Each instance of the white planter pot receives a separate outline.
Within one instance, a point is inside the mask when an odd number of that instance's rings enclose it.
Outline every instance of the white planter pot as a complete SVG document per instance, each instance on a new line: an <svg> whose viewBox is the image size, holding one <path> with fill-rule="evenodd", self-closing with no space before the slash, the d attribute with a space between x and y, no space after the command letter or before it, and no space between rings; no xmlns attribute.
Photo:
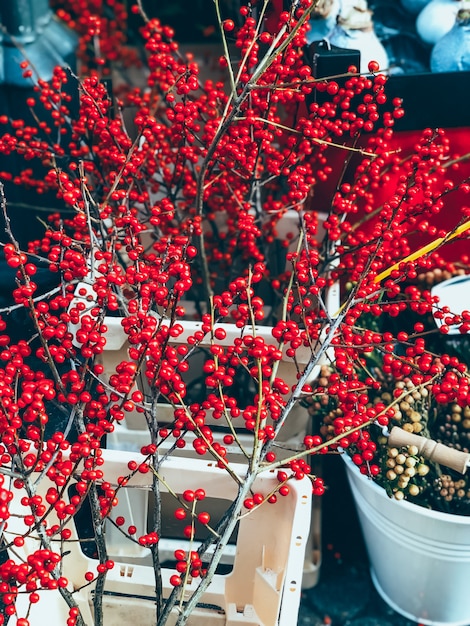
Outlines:
<svg viewBox="0 0 470 626"><path fill-rule="evenodd" d="M377 591L392 608L408 618L423 624L438 626L468 626L470 622L470 604L468 600L468 592L470 576L470 517L453 515L429 510L409 502L392 500L381 487L360 473L346 453L343 457L346 466L348 479L351 487L370 560L372 578Z"/></svg>
<svg viewBox="0 0 470 626"><path fill-rule="evenodd" d="M470 309L470 295L469 290L470 276L468 275L454 277L436 284L431 290L431 295L439 297L439 301L433 303L433 309L434 315L444 307L448 307L451 315L460 315L466 310ZM449 334L454 335L460 335L460 324L449 325ZM439 328L445 323L445 319L440 319L435 316L434 319Z"/></svg>

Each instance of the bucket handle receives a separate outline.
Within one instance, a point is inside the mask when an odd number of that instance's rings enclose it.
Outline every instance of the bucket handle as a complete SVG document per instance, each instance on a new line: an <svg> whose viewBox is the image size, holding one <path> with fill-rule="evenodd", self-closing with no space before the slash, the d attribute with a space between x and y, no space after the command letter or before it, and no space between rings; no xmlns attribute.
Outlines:
<svg viewBox="0 0 470 626"><path fill-rule="evenodd" d="M395 425L390 432L387 444L391 447L416 446L420 454L428 459L452 469L464 475L470 462L470 453L463 452L452 448L428 438L408 432L396 426Z"/></svg>

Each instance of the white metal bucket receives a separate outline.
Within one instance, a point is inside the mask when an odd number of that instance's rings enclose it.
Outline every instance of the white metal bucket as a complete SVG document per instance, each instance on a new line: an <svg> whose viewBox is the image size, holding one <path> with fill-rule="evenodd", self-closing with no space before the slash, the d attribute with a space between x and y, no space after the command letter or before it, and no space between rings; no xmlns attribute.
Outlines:
<svg viewBox="0 0 470 626"><path fill-rule="evenodd" d="M362 474L345 453L343 457L347 470L347 475L355 501L371 565L371 572L374 585L381 596L393 609L410 619L433 626L468 626L470 622L469 586L470 582L470 517L460 516L433 511L406 501L397 501L388 497L384 489Z"/></svg>

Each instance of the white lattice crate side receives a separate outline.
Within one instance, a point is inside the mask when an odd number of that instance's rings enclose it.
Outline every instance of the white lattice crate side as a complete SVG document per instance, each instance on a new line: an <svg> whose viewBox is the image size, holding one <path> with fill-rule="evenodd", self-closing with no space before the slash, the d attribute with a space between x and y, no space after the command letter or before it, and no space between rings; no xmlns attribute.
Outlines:
<svg viewBox="0 0 470 626"><path fill-rule="evenodd" d="M144 564L151 564L151 555L149 549L123 540L122 534L114 525L109 524L107 530L109 557L117 559L123 557L134 562ZM147 501L145 492L135 490L131 492L127 490L121 497L115 511L116 515L121 515L143 533L147 522ZM107 449L139 452L143 446L148 444L149 435L147 430L130 430L121 425L116 425L115 430L107 436ZM171 455L176 458L181 457L201 458L197 454L191 444L191 440L196 437L192 432L185 437L189 441L184 449L173 448L173 440L168 440L159 446L159 452L162 456L171 450ZM226 445L223 441L223 433L214 433L214 441L224 445L227 451L227 458L230 463L246 463L246 458L238 445ZM159 548L161 561L172 560L175 549L181 546L181 541L165 539L160 542ZM247 433L238 436L245 451L253 448L253 436ZM221 564L232 564L234 559L234 551L230 545L225 548ZM305 563L305 573L311 581L311 574L316 568L315 564L310 561ZM282 453L286 456L292 454L294 442ZM304 576L304 585L313 586ZM278 451L278 458L283 455ZM190 545L188 541L186 548Z"/></svg>
<svg viewBox="0 0 470 626"><path fill-rule="evenodd" d="M120 362L128 359L128 351L127 336L121 324L122 317L106 317L103 323L107 326L106 339L106 345L101 358L105 371L108 376L115 371ZM224 339L217 339L207 333L198 345L204 348L213 344L225 347L233 345L234 341L244 335L262 337L267 345L278 346L278 342L272 335L272 327L264 326L248 327L242 330L229 323L214 324L214 332L218 329L223 329L225 333ZM291 388L297 383L298 368L302 369L311 360L312 352L311 347L301 346L296 351L295 361L284 352L284 356L278 367L278 374ZM172 344L187 344L189 337L202 330L202 322L183 320L177 323L183 328L181 334L176 338L172 338ZM281 435L286 440L291 438L298 432L303 432L305 427L305 420L302 416L307 413L294 411L285 426L285 434ZM322 364L328 361L331 355L325 354L311 372L308 382L312 382L318 377ZM128 413L126 417L128 424L134 419L139 423L143 418L137 414L133 415ZM209 414L207 423L217 426L223 424L223 420L213 420ZM169 414L168 424L173 421L173 416ZM162 324L167 325L168 321L162 320Z"/></svg>
<svg viewBox="0 0 470 626"><path fill-rule="evenodd" d="M214 334L217 329L222 329L225 333L224 339L219 339L211 336L211 333L205 333L203 338L198 342L198 346L208 347L214 344L224 347L232 346L235 340L241 337L253 336L262 338L267 346L278 346L279 342L272 336L272 327L259 325L253 327L247 326L241 329L233 323L216 323L213 327ZM106 336L106 350L113 351L122 349L127 340L127 336L122 326L122 318L106 316L103 323L107 327ZM187 344L189 337L202 330L203 322L188 320L178 320L177 325L181 327L181 333L176 337L172 337L170 342L174 344ZM299 364L307 364L310 360L313 351L310 347L300 346L296 351L296 359ZM161 319L162 326L170 326L170 320ZM283 361L294 361L291 357L286 356L284 351Z"/></svg>
<svg viewBox="0 0 470 626"><path fill-rule="evenodd" d="M148 443L148 432L145 419L138 410L127 412L121 423L115 425L114 431L108 436L109 446L115 449L139 450ZM105 322L107 329L107 344L101 358L107 377L115 371L120 362L128 359L127 336L121 324L121 318L106 317ZM297 404L292 410L278 438L291 447L300 444L307 433L309 416L306 410ZM278 365L278 375L292 388L297 382L297 364L286 356ZM223 443L224 428L228 429L225 416L215 420L209 411L205 423L214 428L214 440ZM233 341L241 336L241 331L233 324L217 324L215 328L223 328L227 334L224 339L215 341L219 345L226 346L233 345ZM174 409L170 405L158 404L156 417L160 426L171 425L174 420ZM198 322L182 321L183 333L173 342L186 344L188 337L202 328L202 324ZM272 334L272 327L258 326L255 330L255 334L264 338L265 342L272 345L278 345ZM241 426L239 437L244 449L250 450L252 446L252 435L243 432L242 417L239 417L240 425L234 423L235 428ZM245 461L245 456L238 446L234 445L228 450L230 461ZM310 350L306 348L298 348L299 362L308 363ZM176 451L176 455L196 455L191 445L187 445L181 452ZM162 443L161 450L163 454L172 446L172 440ZM204 347L211 344L210 336L206 335L200 345ZM317 378L320 368L319 364L312 373L312 379ZM137 382L134 390L138 389Z"/></svg>
<svg viewBox="0 0 470 626"><path fill-rule="evenodd" d="M151 564L151 554L149 549L123 540L123 535L113 524L109 524L107 530L109 557L117 559L123 557L136 563L145 564ZM143 533L147 523L147 501L145 492L134 490L127 490L120 499L114 515L121 515ZM118 425L113 433L108 435L107 444L108 449L139 452L142 447L148 444L148 430L130 430ZM320 560L317 549L316 557L312 559L314 537L308 540L307 552L304 565L303 588L309 588L315 585ZM168 561L173 560L174 550L181 546L181 540L162 539L159 545L161 561ZM184 449L175 448L171 451L171 455L176 458L181 457L201 458L195 451L191 444L191 439L196 437L193 433L187 433L188 443ZM238 445L224 445L227 450L227 458L230 463L246 463L246 458L242 453ZM229 545L225 548L221 563L227 565L233 564L235 552L233 546ZM245 450L252 450L253 438L251 434L238 435ZM291 455L296 442L291 442L285 450L278 450L278 457ZM168 441L158 447L161 457L172 448L172 441ZM223 445L223 433L214 433L214 440ZM314 532L317 536L319 532L317 525ZM189 541L184 547L189 550ZM318 501L317 507L321 505Z"/></svg>
<svg viewBox="0 0 470 626"><path fill-rule="evenodd" d="M281 589L283 597L283 608L286 601L291 608L288 620L292 620L292 601L298 601L305 544L309 526L311 491L310 484L301 482L291 485L296 492L290 501L281 499L274 507L263 506L241 520L237 543L237 550L233 571L225 578L225 600L230 603L231 598L236 606L252 605L262 624L276 623L273 608L278 612ZM185 489L197 489L202 481L209 497L219 497L230 501L236 496L237 485L212 463L190 459L169 459L162 472L164 479L179 494ZM277 588L266 589L262 598L254 597L253 581L270 586L273 571L285 582ZM261 475L255 488L268 493L277 482L275 473ZM136 483L143 484L150 479L144 475L135 475ZM237 474L244 475L246 466L233 466ZM104 478L111 482L118 478L108 471ZM122 460L122 452L108 453ZM271 518L275 511L277 523L273 526ZM208 603L217 604L214 598L209 598ZM291 621L280 622L289 626ZM283 510L275 509L280 504Z"/></svg>

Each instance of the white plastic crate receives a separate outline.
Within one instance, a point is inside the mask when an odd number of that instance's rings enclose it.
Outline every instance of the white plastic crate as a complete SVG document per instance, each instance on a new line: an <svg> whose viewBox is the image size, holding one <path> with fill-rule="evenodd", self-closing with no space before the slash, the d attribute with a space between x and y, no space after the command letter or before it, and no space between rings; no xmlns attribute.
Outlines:
<svg viewBox="0 0 470 626"><path fill-rule="evenodd" d="M201 599L203 605L195 609L190 622L192 626L293 626L299 609L303 559L309 528L311 504L311 485L308 479L290 482L290 493L272 505L265 504L254 509L240 519L232 572L226 575L216 574ZM142 626L155 624L155 588L153 567L116 560L115 567L107 573L104 601L105 616L104 626L133 622ZM180 494L187 489L204 488L208 497L224 500L229 504L237 497L238 484L224 471L209 462L187 458L169 458L160 469L165 482L176 493ZM86 623L90 626L94 623L91 608L92 585L85 586L84 572L95 571L98 562L86 556L81 550L76 527L71 520L66 523L72 533L71 540L63 544L57 543L57 550L63 552L62 573L68 580ZM46 614L48 626L65 626L67 608L58 591L40 592L41 600L37 605L32 605L29 617L31 625L43 623ZM128 476L127 462L140 459L138 455L120 451L104 450L103 479L116 486L119 476ZM9 543L16 534L23 534L26 530L21 518L22 512L21 499L26 492L17 491L11 506L12 515L4 532L4 540ZM152 489L152 473L134 475L122 492L147 492ZM253 488L264 494L270 493L277 483L276 472L263 472L258 477ZM11 550L9 556L19 562L40 545L38 537L28 536L23 547ZM165 598L173 590L169 580L174 570L164 568L162 573ZM28 609L27 594L19 594L17 604L17 616L23 616ZM188 600L197 584L197 579L185 588L184 599ZM45 493L50 484L46 477L38 484L38 493ZM234 472L242 478L246 472L246 465L233 465ZM162 492L166 491L165 485L161 484Z"/></svg>
<svg viewBox="0 0 470 626"><path fill-rule="evenodd" d="M106 374L110 375L122 361L129 359L128 350L127 336L121 324L122 318L116 317L105 317L104 322L107 328L106 337L106 345L101 357ZM220 323L214 325L214 334L217 329L223 329L226 333L224 339L212 339L209 333L198 343L199 347L207 347L212 343L222 346L228 346L233 345L234 340L243 336L254 336L263 338L267 345L277 346L277 342L272 335L272 327L266 326L258 326L241 330L234 324ZM294 407L279 437L284 442L294 443L302 440L307 424L307 413L302 407ZM116 425L115 430L109 437L112 448L119 443L133 438L127 431L140 431L144 429L149 436L143 415L135 411L126 413L126 417L121 423ZM285 350L283 360L279 363L278 374L290 387L294 386L297 381L297 366L292 358L285 356ZM173 344L187 344L188 337L201 330L202 322L182 320L177 323L183 327L183 332L176 338L171 339ZM158 420L161 425L173 423L173 411L169 405L161 404L158 407ZM305 365L309 362L311 355L311 349L303 346L296 351L296 360L300 367ZM224 426L224 419L214 420L209 416L205 422L214 426ZM321 364L313 369L309 380L314 380L318 375ZM141 436L146 437L135 432L136 441L140 441ZM234 458L235 462L242 459ZM165 325L165 319L161 323ZM325 359L320 362L324 363Z"/></svg>
<svg viewBox="0 0 470 626"><path fill-rule="evenodd" d="M114 431L108 435L107 446L112 449L138 451L150 440L145 418L139 413L135 411L126 416L125 420L115 425ZM321 560L321 521L320 517L321 505L320 499L316 499L312 517L315 521L308 540L308 551L304 558L303 586L309 588L317 584ZM120 318L106 318L105 323L108 328L106 348L101 358L106 372L113 372L121 361L128 359L128 351L127 337L122 327ZM298 405L290 414L282 442L286 447L285 456L301 445L308 428L308 412ZM108 530L111 555L115 558L124 556L136 563L150 563L150 551L134 544L123 546L121 533L111 525ZM124 517L132 516L137 527L141 528L145 522L146 501L143 493L134 493L127 494L125 499L120 501L119 510ZM291 385L295 385L297 369L292 359L287 359L280 363L279 375ZM159 404L157 408L159 425L163 426L173 422L174 409L170 405ZM186 343L188 335L192 335L202 327L201 322L181 321L184 331L174 343ZM224 340L216 341L220 345L230 345L241 332L234 324L220 324L215 327L223 327L227 334ZM191 444L191 438L195 436L190 433L184 438L189 442L184 449L175 449L170 453L174 457L197 456ZM229 462L247 462L238 445L226 446ZM174 540L164 540L160 546L162 559L170 559L178 542ZM267 343L276 344L271 334L271 328L259 326L256 330L256 336L262 336ZM239 438L245 449L250 450L253 444L252 434L239 432ZM306 349L298 350L298 361L305 365L309 360L310 350ZM229 545L224 552L223 563L232 563L234 556ZM159 446L160 453L164 454L172 444L172 439ZM214 431L214 440L222 442L223 432ZM223 424L222 420L207 420L213 425ZM204 346L210 344L207 336L200 344ZM278 456L282 457L282 450L278 449Z"/></svg>
<svg viewBox="0 0 470 626"><path fill-rule="evenodd" d="M107 445L110 449L137 451L150 440L146 422L142 414L131 410L107 437ZM107 376L116 371L117 364L129 359L127 338L119 317L105 317L104 322L107 328L105 349L101 357ZM313 514L314 523L311 528L304 568L304 587L313 587L318 579L321 560L321 501L316 499ZM290 455L292 451L301 447L304 436L308 433L309 421L307 411L298 405L292 409L278 439L286 449L284 455ZM277 346L278 342L272 335L272 328L268 326L247 327L242 330L229 323L218 323L212 329L222 328L225 332L225 339L215 339L208 334L197 344L204 348L214 343L224 346L233 345L234 339L248 335L262 337L266 344ZM136 546L131 550L122 548L120 533L116 529L110 528L112 554L143 563L149 559L149 550ZM293 236L289 251L296 248L296 234L299 228L299 213L291 209L282 217L277 226L278 238L285 239L290 232ZM131 515L143 525L145 504L140 495L131 494L119 505L124 516ZM293 359L288 357L284 352L284 358L279 364L278 375L292 388L297 382L297 366ZM202 329L202 323L197 321L177 320L183 329L182 333L171 341L175 344L186 344L189 336ZM333 316L339 308L339 286L337 282L328 289L325 305L328 312ZM160 426L171 425L174 418L174 407L160 403L157 407L157 418ZM301 369L309 362L312 352L310 347L301 346L296 352L296 361ZM184 436L188 443L184 449L172 449L171 455L175 457L197 456L191 444L191 434ZM238 445L226 446L229 462L247 462ZM91 306L94 299L94 292L90 284L82 283L79 288L85 287L86 297L78 296L78 287L75 296ZM318 375L321 365L333 357L329 349L312 372L309 381L313 381ZM248 433L237 433L244 449L250 450L252 446L252 435ZM174 551L173 541L162 542L162 554L170 554ZM216 427L224 426L224 419L216 420L208 415L205 423ZM165 454L173 445L171 438L159 446L160 453ZM217 432L217 427L214 432L215 441L222 439L224 432ZM233 556L228 549L223 561L232 562ZM283 456L282 447L277 449L279 459ZM78 329L71 327L72 334ZM162 324L169 323L162 319Z"/></svg>
<svg viewBox="0 0 470 626"><path fill-rule="evenodd" d="M143 445L148 443L148 431L145 419L136 411L126 414L126 418L116 425L114 431L108 435L108 447L114 449L139 451ZM310 533L307 552L305 556L303 583L304 588L311 588L317 583L321 564L321 501L316 499L312 517L314 521ZM128 359L128 349L127 336L122 327L120 318L106 318L105 323L108 329L106 346L101 358L106 372L113 372L121 361ZM309 418L306 410L298 405L292 410L279 438L282 446L277 449L278 457L290 455L292 451L301 447L309 426ZM286 356L284 351L284 358L279 364L278 375L292 387L297 381L297 367L293 359ZM214 341L219 345L225 346L232 345L234 340L241 336L242 331L233 324L216 324L214 330L222 327L226 334L224 339ZM202 328L201 322L183 320L179 322L183 328L183 332L172 342L186 344L187 338ZM245 335L249 333L263 338L267 345L278 345L272 334L272 327L258 326L254 329L243 329ZM173 423L174 409L170 405L160 404L157 407L157 418L160 426ZM232 462L247 462L239 446L235 444L227 447L227 458ZM170 454L180 457L197 456L191 444L191 439L194 435L188 434L185 438L188 442L184 449L174 449ZM141 503L133 500L131 494L129 502L122 503L122 512L125 516L127 511L132 511L132 515L142 515ZM336 312L338 300L338 284L330 288L327 299L328 310ZM296 359L300 367L307 364L311 355L311 348L301 347L296 351ZM252 435L248 433L238 433L239 439L246 450L252 449ZM110 533L114 535L112 543L117 555L121 554L120 543L120 533L115 529L110 529ZM136 548L130 557L149 560L149 550ZM175 542L169 541L162 545L162 554L173 554ZM170 438L158 448L163 455L174 444ZM314 380L318 375L321 366L328 358L328 354L313 371L310 380ZM214 420L209 417L205 421L213 426L223 426L224 420ZM206 335L199 345L203 347L209 345L213 340L210 335ZM223 433L215 430L213 439L222 441ZM230 562L233 557L228 550L224 556L224 562Z"/></svg>
<svg viewBox="0 0 470 626"><path fill-rule="evenodd" d="M105 349L102 355L102 361L108 376L115 371L118 363L129 359L127 337L121 324L122 318L106 316L103 321L107 328ZM261 337L267 345L278 346L278 342L272 335L272 327L259 325L240 329L233 323L216 323L212 333L221 328L225 333L225 339L216 339L207 332L197 346L204 348L214 344L226 347L232 345L235 339L245 336ZM147 430L144 419L138 411L128 412L125 418L109 436L109 446L115 448L124 447L134 449L144 444ZM307 423L307 413L297 405L291 411L289 417L277 439L291 446L299 445L306 433ZM285 347L282 361L278 364L278 375L292 388L297 382L297 363L300 368L310 362L313 349L309 346L300 346L296 351L295 360L285 354ZM290 237L289 251L295 251L299 234L301 212L292 209L286 211L279 220L276 227L278 239L285 240ZM94 277L100 273L90 260L90 278L77 286L73 306L79 302L85 305L84 313L94 305L96 295L92 286ZM189 337L202 330L202 322L187 320L177 320L183 331L178 337L172 339L172 343L186 345ZM328 313L335 315L339 306L339 283L335 283L329 288L326 298L325 307ZM158 423L167 424L173 423L173 411L165 405L158 405ZM306 383L317 379L322 364L334 358L330 348L312 371ZM318 213L318 240L322 242L324 231L322 224L327 215ZM231 460L245 460L236 447L229 450ZM209 414L206 418L206 423L213 426L223 425L223 420L214 420ZM69 324L69 329L75 338L80 325ZM318 344L320 345L325 336L324 332ZM163 319L162 325L171 323ZM249 438L245 443L250 444Z"/></svg>

